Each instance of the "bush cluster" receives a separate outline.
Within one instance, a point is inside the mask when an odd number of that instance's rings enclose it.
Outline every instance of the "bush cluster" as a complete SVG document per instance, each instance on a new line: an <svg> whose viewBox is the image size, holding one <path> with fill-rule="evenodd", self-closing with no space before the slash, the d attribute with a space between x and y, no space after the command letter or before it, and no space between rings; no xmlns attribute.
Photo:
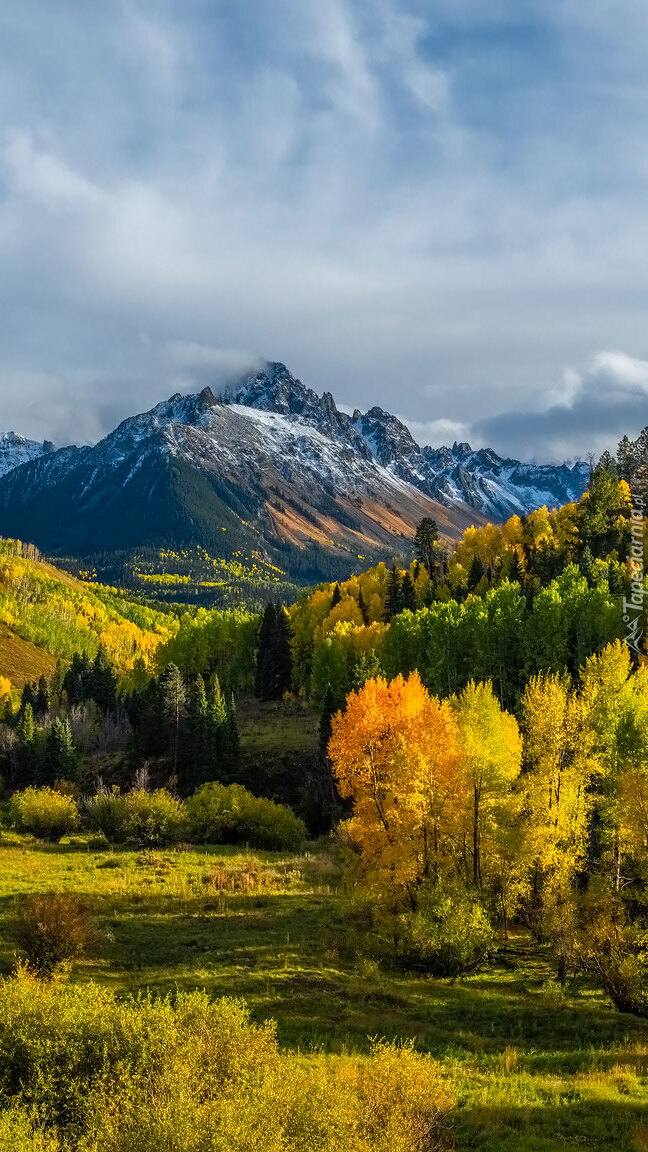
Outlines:
<svg viewBox="0 0 648 1152"><path fill-rule="evenodd" d="M255 797L240 785L225 786L217 783L204 784L188 801L186 805L190 838L196 842L246 844L271 850L297 850L307 836L304 823L285 806L263 798Z"/></svg>
<svg viewBox="0 0 648 1152"><path fill-rule="evenodd" d="M87 945L95 936L93 922L86 906L75 895L50 892L31 895L22 902L14 919L14 936L26 955L27 965L32 972L42 978L51 978L58 968L83 954Z"/></svg>
<svg viewBox="0 0 648 1152"><path fill-rule="evenodd" d="M240 785L206 784L186 802L180 801L165 789L150 791L135 789L123 794L116 787L109 791L103 788L86 801L84 809L89 826L99 831L112 843L133 843L142 848L162 847L177 842L187 835L190 840L202 843L242 843L271 850L293 850L299 848L306 836L305 825L286 806L254 796ZM45 840L57 841L80 826L79 808L73 798L48 787L38 789L31 787L14 794L9 804L9 818L16 828Z"/></svg>
<svg viewBox="0 0 648 1152"><path fill-rule="evenodd" d="M75 830L80 822L78 808L73 798L49 787L36 788L29 787L23 791L15 793L11 798L9 811L11 820L18 829L50 842L58 842L64 836Z"/></svg>
<svg viewBox="0 0 648 1152"><path fill-rule="evenodd" d="M437 1063L408 1047L376 1042L369 1057L327 1057L308 1060L279 1052L273 1024L254 1025L243 1002L231 1000L212 1001L203 993L179 994L173 1003L168 999L119 1000L100 987L38 982L23 972L0 985L0 1103L6 1111L0 1125L0 1152L16 1147L36 1152L64 1152L155 1152L164 1147L179 1152L239 1152L263 1146L265 1152L395 1152L429 1152L448 1147L447 1116L454 1102ZM59 1140L40 1134L39 1125L46 1123Z"/></svg>
<svg viewBox="0 0 648 1152"><path fill-rule="evenodd" d="M140 848L161 847L178 841L183 834L185 823L184 804L162 788L148 793L145 789L134 789L122 795L117 788L109 792L104 790L98 792L87 802L87 812L91 826L104 834L109 841L116 843L135 842Z"/></svg>
<svg viewBox="0 0 648 1152"><path fill-rule="evenodd" d="M459 885L448 886L427 881L419 890L416 911L405 915L401 919L402 933L400 947L402 958L436 976L452 977L478 968L485 962L495 945L496 936L484 907L473 893Z"/></svg>

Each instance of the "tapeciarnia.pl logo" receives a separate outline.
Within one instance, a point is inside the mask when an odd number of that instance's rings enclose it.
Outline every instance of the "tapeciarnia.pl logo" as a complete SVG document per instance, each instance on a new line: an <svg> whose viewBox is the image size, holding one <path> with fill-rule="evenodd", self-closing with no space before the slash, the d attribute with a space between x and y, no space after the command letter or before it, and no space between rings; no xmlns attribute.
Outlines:
<svg viewBox="0 0 648 1152"><path fill-rule="evenodd" d="M642 652L641 643L644 631L644 599L646 592L644 585L644 537L643 533L644 499L641 495L633 495L630 522L631 539L630 562L631 579L630 594L623 597L623 621L626 626L624 641L628 647L641 656Z"/></svg>

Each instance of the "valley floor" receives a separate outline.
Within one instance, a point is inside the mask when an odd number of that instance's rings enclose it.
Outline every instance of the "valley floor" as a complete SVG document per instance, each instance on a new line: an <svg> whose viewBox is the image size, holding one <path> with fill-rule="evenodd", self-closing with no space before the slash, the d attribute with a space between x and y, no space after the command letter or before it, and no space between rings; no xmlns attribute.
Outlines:
<svg viewBox="0 0 648 1152"><path fill-rule="evenodd" d="M223 848L144 852L107 849L82 836L57 846L44 846L5 832L0 843L0 967L7 973L14 963L14 947L7 925L17 895L54 889L87 896L96 911L101 934L92 956L74 966L72 980L96 980L124 993L150 988L158 993L204 986L211 995L245 997L257 1019L276 1018L281 1044L316 1060L323 1051L366 1051L368 1036L414 1037L419 1047L444 1061L460 1102L454 1118L456 1149L496 1152L556 1152L576 1147L604 1152L641 1152L648 1147L648 1021L615 1013L599 995L583 988L564 998L555 990L546 958L523 936L514 937L495 965L479 975L453 983L411 974L386 972L357 956L339 907L337 869L324 844L298 856Z"/></svg>

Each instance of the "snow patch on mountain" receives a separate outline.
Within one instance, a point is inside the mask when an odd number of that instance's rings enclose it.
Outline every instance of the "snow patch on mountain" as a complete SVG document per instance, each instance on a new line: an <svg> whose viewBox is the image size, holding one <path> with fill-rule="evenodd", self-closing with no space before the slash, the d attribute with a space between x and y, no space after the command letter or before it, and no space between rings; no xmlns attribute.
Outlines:
<svg viewBox="0 0 648 1152"><path fill-rule="evenodd" d="M28 439L14 432L0 432L0 476L4 475L20 465L38 458L46 454L54 452L54 446L50 441L39 442Z"/></svg>
<svg viewBox="0 0 648 1152"><path fill-rule="evenodd" d="M514 514L523 515L544 504L555 507L580 498L587 484L590 469L584 461L569 465L538 465L500 457L491 449L473 450L468 443L454 443L452 447L419 447L405 423L376 405L364 413L356 409L351 416L337 409L331 393L325 392L321 397L305 386L281 363L269 363L227 391L222 398L224 402L282 414L288 419L306 422L335 440L340 450L344 447L357 453L364 459L371 458L396 481L410 485L449 508L466 506L494 520L503 520Z"/></svg>

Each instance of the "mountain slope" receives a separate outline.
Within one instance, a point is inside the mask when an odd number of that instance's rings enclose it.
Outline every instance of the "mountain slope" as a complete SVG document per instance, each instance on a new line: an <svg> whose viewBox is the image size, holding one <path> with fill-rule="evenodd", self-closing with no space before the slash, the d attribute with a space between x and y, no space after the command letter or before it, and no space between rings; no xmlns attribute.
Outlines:
<svg viewBox="0 0 648 1152"><path fill-rule="evenodd" d="M7 675L16 686L43 673L50 674L58 656L67 661L77 652L83 651L93 657L102 645L116 668L123 672L131 671L139 659L148 664L153 662L157 648L175 633L176 619L130 600L112 590L83 583L45 561L36 558L35 550L16 541L3 539L0 543L0 674Z"/></svg>
<svg viewBox="0 0 648 1152"><path fill-rule="evenodd" d="M220 402L207 387L198 396L176 396L141 415L128 419L94 448L64 449L13 470L0 480L0 533L31 539L45 551L78 554L164 543L179 547L199 543L221 556L273 552L289 570L295 567L312 578L323 570L319 560L299 558L298 553L315 548L315 555L337 554L347 567L360 555L402 549L422 515L433 515L450 538L458 536L474 517L465 507L449 510L378 464L353 430L344 438L339 432L346 425L332 403L319 412L318 427L305 413L271 412L248 405Z"/></svg>

